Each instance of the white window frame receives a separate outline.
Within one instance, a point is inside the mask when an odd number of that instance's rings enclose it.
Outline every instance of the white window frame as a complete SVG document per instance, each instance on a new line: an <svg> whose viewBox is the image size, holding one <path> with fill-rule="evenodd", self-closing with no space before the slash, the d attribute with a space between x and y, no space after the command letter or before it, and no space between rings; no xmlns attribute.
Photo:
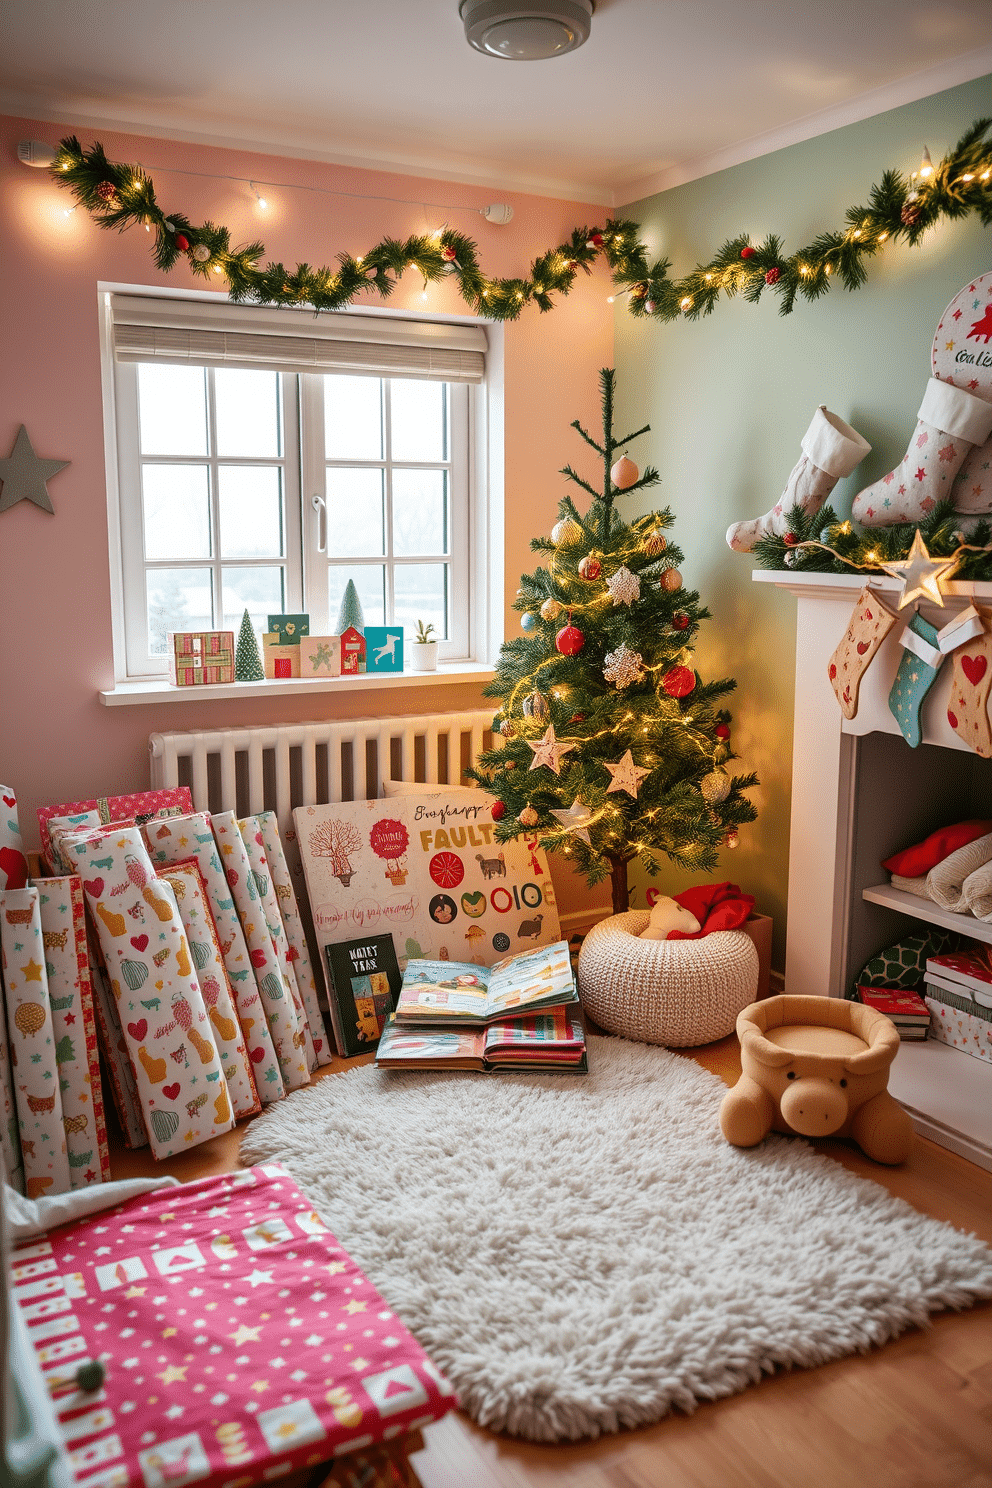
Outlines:
<svg viewBox="0 0 992 1488"><path fill-rule="evenodd" d="M442 666L491 666L503 637L503 333L500 325L389 311L359 311L370 320L394 318L438 328L446 324L484 324L488 343L485 380L480 384L450 385L459 395L450 405L452 448L458 439L465 460L455 461L449 486L451 534L449 607L453 616L459 606L464 619L441 649ZM127 614L141 615L143 639L145 563L141 542L136 374L128 392L114 359L111 296L118 294L147 296L163 302L163 317L169 317L169 307L202 304L207 316L211 308L230 303L202 290L181 296L152 287L102 283L97 286L100 315L115 676L118 687L146 683L152 693L167 673L168 660L153 668L132 642L129 653ZM324 496L323 441L313 436L301 450L298 484L292 480L291 438L299 439L299 414L292 391L284 389L284 456L290 473L284 486L287 528L287 608L309 609L313 632L337 619L327 616L327 585L320 566L328 561L319 551L319 515L312 497ZM318 402L322 427L321 377L302 373L299 380L299 401ZM130 454L122 446L124 429L133 430ZM266 312L236 307L247 317ZM223 564L218 556L210 561L219 569ZM237 560L225 560L223 566L236 566Z"/></svg>

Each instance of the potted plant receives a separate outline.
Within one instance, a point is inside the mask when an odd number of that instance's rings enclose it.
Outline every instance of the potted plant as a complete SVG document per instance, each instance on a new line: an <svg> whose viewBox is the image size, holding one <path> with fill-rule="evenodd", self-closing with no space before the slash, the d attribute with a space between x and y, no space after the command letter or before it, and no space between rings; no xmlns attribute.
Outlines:
<svg viewBox="0 0 992 1488"><path fill-rule="evenodd" d="M438 641L431 638L436 630L433 624L418 621L414 641L410 648L412 670L420 672L435 671L437 666Z"/></svg>

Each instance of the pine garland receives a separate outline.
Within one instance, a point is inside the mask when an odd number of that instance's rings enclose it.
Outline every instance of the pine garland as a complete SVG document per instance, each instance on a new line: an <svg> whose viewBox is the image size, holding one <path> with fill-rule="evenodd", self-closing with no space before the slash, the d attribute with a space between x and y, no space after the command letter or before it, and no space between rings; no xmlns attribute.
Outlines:
<svg viewBox="0 0 992 1488"><path fill-rule="evenodd" d="M860 573L869 577L884 574L881 564L906 559L918 529L931 557L958 558L953 574L954 581L992 581L992 518L965 518L947 501L938 503L929 514L911 522L879 528L861 528L850 520L840 520L829 504L812 517L797 505L788 514L788 529L783 536L770 535L758 540L753 552L760 567L797 573Z"/></svg>
<svg viewBox="0 0 992 1488"><path fill-rule="evenodd" d="M73 135L62 140L50 173L102 227L122 231L141 223L155 232L154 261L167 274L182 257L199 277L224 276L231 300L261 305L298 305L320 310L340 310L370 288L386 299L406 269L415 268L426 284L454 275L463 299L474 312L494 321L515 321L530 303L546 313L555 307L555 295L568 296L579 270L588 273L599 256L607 261L615 290L627 296L631 315L666 322L681 318L694 321L712 312L720 298L740 296L756 304L767 289L778 295L780 314L791 314L798 298L817 300L837 281L853 292L867 281L867 262L890 240L917 246L928 228L941 221L977 214L986 227L992 222L992 152L987 136L992 119L979 119L925 179L915 173L908 181L896 170L888 170L870 192L868 205L847 208L844 229L821 234L809 244L786 257L777 234L754 246L745 233L727 241L710 261L680 279L671 279L668 258L650 264L637 222L611 217L600 227L574 229L568 241L534 259L526 278L489 278L480 267L476 243L448 226L435 234L383 239L363 255L339 254L336 268L259 262L266 251L260 241L232 249L229 229L210 222L195 224L181 211L164 212L158 203L152 180L140 166L109 161L100 143L85 151Z"/></svg>

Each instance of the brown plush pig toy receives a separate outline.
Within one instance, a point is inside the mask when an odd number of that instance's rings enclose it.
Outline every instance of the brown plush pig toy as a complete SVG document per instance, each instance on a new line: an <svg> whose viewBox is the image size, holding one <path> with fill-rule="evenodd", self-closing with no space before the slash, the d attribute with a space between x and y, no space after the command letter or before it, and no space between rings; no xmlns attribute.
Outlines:
<svg viewBox="0 0 992 1488"><path fill-rule="evenodd" d="M909 1117L887 1090L888 1069L899 1048L899 1035L893 1023L879 1012L861 1004L834 998L782 995L751 1004L739 1014L736 1026L741 1045L742 1076L722 1100L720 1126L729 1143L742 1147L757 1145L770 1130L810 1137L850 1137L876 1162L898 1164L908 1156L914 1136Z"/></svg>

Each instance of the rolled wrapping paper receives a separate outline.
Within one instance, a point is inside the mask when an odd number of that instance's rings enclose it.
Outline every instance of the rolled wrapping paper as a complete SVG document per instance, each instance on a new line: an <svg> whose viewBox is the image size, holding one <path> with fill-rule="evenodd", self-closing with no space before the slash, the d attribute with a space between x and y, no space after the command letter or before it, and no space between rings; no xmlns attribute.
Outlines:
<svg viewBox="0 0 992 1488"><path fill-rule="evenodd" d="M24 1193L24 1174L20 1143L15 1094L11 1068L2 979L0 975L0 1150L3 1156L4 1168L7 1183L19 1193Z"/></svg>
<svg viewBox="0 0 992 1488"><path fill-rule="evenodd" d="M110 1077L114 1104L127 1148L138 1149L149 1145L149 1139L141 1109L140 1100L116 1004L105 969L100 962L92 928L88 926L88 963L94 998L94 1010L103 1059Z"/></svg>
<svg viewBox="0 0 992 1488"><path fill-rule="evenodd" d="M71 1184L65 1137L56 1048L47 983L38 890L26 887L0 893L0 934L13 1081L27 1196L33 1198L69 1191Z"/></svg>
<svg viewBox="0 0 992 1488"><path fill-rule="evenodd" d="M287 939L299 989L303 998L318 1065L331 1063L332 1053L319 1001L319 989L310 958L303 924L280 836L275 812L267 811L257 816Z"/></svg>
<svg viewBox="0 0 992 1488"><path fill-rule="evenodd" d="M0 890L23 888L27 881L27 863L24 855L18 816L16 794L10 787L0 785Z"/></svg>
<svg viewBox="0 0 992 1488"><path fill-rule="evenodd" d="M84 890L119 1015L154 1156L167 1157L231 1129L234 1120L223 1072L172 889L157 878L138 828L111 826L99 832L64 839L63 847L82 876Z"/></svg>
<svg viewBox="0 0 992 1488"><path fill-rule="evenodd" d="M292 996L300 1028L304 1036L304 1048L309 1072L316 1068L317 1060L307 1014L299 988L289 944L282 921L281 911L257 818L247 817L237 822L250 864L256 889L276 956L285 982Z"/></svg>
<svg viewBox="0 0 992 1488"><path fill-rule="evenodd" d="M992 832L974 840L953 852L927 874L927 895L941 907L953 912L967 912L969 907L963 892L965 880L978 869L992 860Z"/></svg>
<svg viewBox="0 0 992 1488"><path fill-rule="evenodd" d="M34 882L39 894L39 906L63 1110L63 1119L72 1189L81 1188L111 1179L86 934L85 914L81 881L76 875Z"/></svg>
<svg viewBox="0 0 992 1488"><path fill-rule="evenodd" d="M207 1010L235 1114L238 1118L257 1113L261 1107L251 1070L251 1065L229 984L212 913L206 897L202 875L194 859L184 863L158 866L157 875L172 886L189 944L201 991Z"/></svg>
<svg viewBox="0 0 992 1488"><path fill-rule="evenodd" d="M224 869L240 919L252 966L279 1062L279 1070L286 1088L292 1090L309 1083L310 1078L306 1060L304 1035L288 983L283 977L254 882L251 865L234 812L227 812L211 816L211 822Z"/></svg>
<svg viewBox="0 0 992 1488"><path fill-rule="evenodd" d="M992 923L992 859L978 868L965 879L962 891L966 909L977 918L987 923Z"/></svg>
<svg viewBox="0 0 992 1488"><path fill-rule="evenodd" d="M72 865L62 853L61 844L64 837L86 830L97 830L103 825L98 810L94 809L62 816L51 817L48 823L49 845L49 858L52 866L62 874L68 874Z"/></svg>
<svg viewBox="0 0 992 1488"><path fill-rule="evenodd" d="M259 1096L263 1104L281 1099L286 1093L275 1048L239 917L207 813L198 813L183 817L150 822L143 829L154 862L168 864L193 858L201 871L220 940L221 949L246 1043Z"/></svg>

